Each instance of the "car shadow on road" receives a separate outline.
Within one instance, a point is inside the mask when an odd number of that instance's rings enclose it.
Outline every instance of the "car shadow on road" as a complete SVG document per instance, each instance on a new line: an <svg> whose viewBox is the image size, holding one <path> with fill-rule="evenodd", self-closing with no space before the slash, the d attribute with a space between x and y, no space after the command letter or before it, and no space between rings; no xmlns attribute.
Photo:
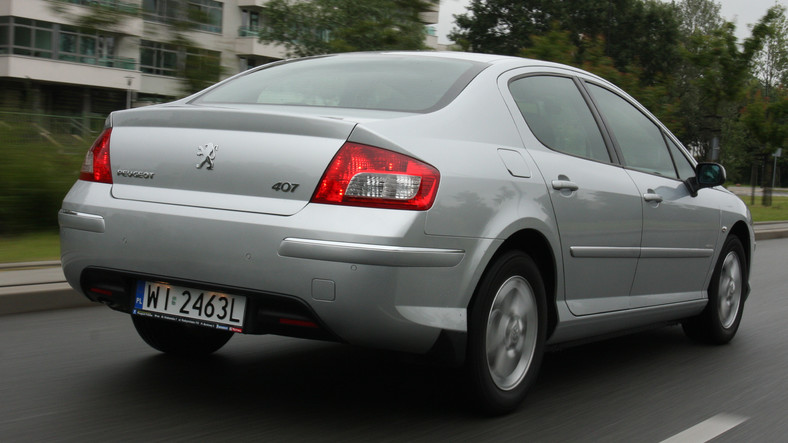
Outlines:
<svg viewBox="0 0 788 443"><path fill-rule="evenodd" d="M384 421L389 433L401 425L411 431L421 426L427 436L435 426L451 426L455 433L465 429L483 429L511 418L490 419L477 415L463 386L463 371L424 362L396 353L365 349L339 344L278 338L266 347L259 346L252 337L243 337L234 345L229 345L217 354L198 360L180 359L152 352L135 358L137 363L99 379L113 399L123 399L105 406L116 412L120 409L138 419L155 422L173 414L177 419L168 422L190 423L190 434L232 432L238 425L247 431L245 435L259 436L285 428L291 437L320 435L321 430L331 429L331 440L376 434L375 427ZM611 402L625 402L640 389L650 393L655 383L671 388L682 372L682 365L689 365L715 349L697 345L685 339L679 327L660 329L547 353L540 377L524 405L516 414L529 419L521 426L534 426L559 410L570 414L573 408L596 408Z"/></svg>

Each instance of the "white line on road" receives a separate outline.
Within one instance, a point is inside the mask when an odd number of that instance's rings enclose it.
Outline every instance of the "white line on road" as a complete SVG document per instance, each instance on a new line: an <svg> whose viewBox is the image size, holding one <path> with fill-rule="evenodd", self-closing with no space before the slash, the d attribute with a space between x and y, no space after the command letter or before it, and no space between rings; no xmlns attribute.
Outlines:
<svg viewBox="0 0 788 443"><path fill-rule="evenodd" d="M710 418L674 436L663 441L662 443L699 443L706 442L722 434L748 420L749 418L722 413Z"/></svg>

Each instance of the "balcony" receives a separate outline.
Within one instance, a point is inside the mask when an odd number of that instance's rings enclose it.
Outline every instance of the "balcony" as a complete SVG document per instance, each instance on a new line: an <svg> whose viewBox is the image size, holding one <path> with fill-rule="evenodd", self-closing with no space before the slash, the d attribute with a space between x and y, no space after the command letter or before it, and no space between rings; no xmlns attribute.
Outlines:
<svg viewBox="0 0 788 443"><path fill-rule="evenodd" d="M268 1L269 0L238 0L237 2L239 7L261 7L265 5Z"/></svg>
<svg viewBox="0 0 788 443"><path fill-rule="evenodd" d="M138 90L142 73L134 69L137 63L134 59L116 58L104 58L80 56L76 56L77 60L62 60L15 55L0 56L0 77L27 78L32 80L56 83L90 86L125 90L129 88L128 79L132 80L131 89Z"/></svg>
<svg viewBox="0 0 788 443"><path fill-rule="evenodd" d="M99 6L109 10L127 14L137 14L140 8L138 4L131 3L115 0L60 0L61 2L87 6Z"/></svg>
<svg viewBox="0 0 788 443"><path fill-rule="evenodd" d="M285 49L279 45L260 43L258 40L259 27L247 27L241 26L238 31L238 36L235 43L235 53L240 56L250 55L261 56L270 58L281 59L285 58Z"/></svg>
<svg viewBox="0 0 788 443"><path fill-rule="evenodd" d="M59 58L60 60L79 63L99 66L103 67L116 68L128 70L136 70L137 61L132 58L119 57L109 58L103 58L80 55L61 55Z"/></svg>
<svg viewBox="0 0 788 443"><path fill-rule="evenodd" d="M256 38L240 38L236 39L235 47L235 51L238 56L252 55L278 59L285 59L285 49L280 46L272 44L265 44L258 42Z"/></svg>
<svg viewBox="0 0 788 443"><path fill-rule="evenodd" d="M257 37L261 29L262 28L258 27L241 26L238 30L238 37Z"/></svg>

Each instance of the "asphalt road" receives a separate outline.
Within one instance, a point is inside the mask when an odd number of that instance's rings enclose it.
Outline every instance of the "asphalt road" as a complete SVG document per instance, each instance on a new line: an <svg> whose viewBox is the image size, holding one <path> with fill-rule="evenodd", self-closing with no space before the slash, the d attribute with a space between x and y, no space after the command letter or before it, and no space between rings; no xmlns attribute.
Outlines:
<svg viewBox="0 0 788 443"><path fill-rule="evenodd" d="M702 441L719 434L716 442L787 441L788 428L788 289L786 257L788 239L760 241L756 255L752 295L747 304L740 332L731 344L717 348L689 342L676 326L554 352L547 355L538 384L520 410L504 418L482 418L473 413L458 385L462 380L459 372L432 366L398 355L335 344L265 336L237 336L216 355L204 361L182 361L159 354L147 347L136 335L128 317L100 307L0 316L0 441L344 441L549 441L660 442L675 436L674 441Z"/></svg>

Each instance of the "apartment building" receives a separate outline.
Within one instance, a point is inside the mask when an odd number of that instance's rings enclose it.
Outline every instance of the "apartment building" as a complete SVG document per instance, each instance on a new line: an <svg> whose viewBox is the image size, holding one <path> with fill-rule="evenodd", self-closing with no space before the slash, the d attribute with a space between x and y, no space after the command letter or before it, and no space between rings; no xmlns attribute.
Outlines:
<svg viewBox="0 0 788 443"><path fill-rule="evenodd" d="M203 70L199 67L213 66L216 81L252 67L285 57L283 48L258 42L257 32L265 20L262 8L266 0L0 0L0 111L17 110L46 114L82 116L94 126L113 110L164 101L185 95L185 79L178 73ZM77 26L80 16L94 19L90 27ZM438 15L437 11L423 18L430 22L437 22ZM436 38L426 32L427 44L436 45ZM174 40L188 43L175 46Z"/></svg>

